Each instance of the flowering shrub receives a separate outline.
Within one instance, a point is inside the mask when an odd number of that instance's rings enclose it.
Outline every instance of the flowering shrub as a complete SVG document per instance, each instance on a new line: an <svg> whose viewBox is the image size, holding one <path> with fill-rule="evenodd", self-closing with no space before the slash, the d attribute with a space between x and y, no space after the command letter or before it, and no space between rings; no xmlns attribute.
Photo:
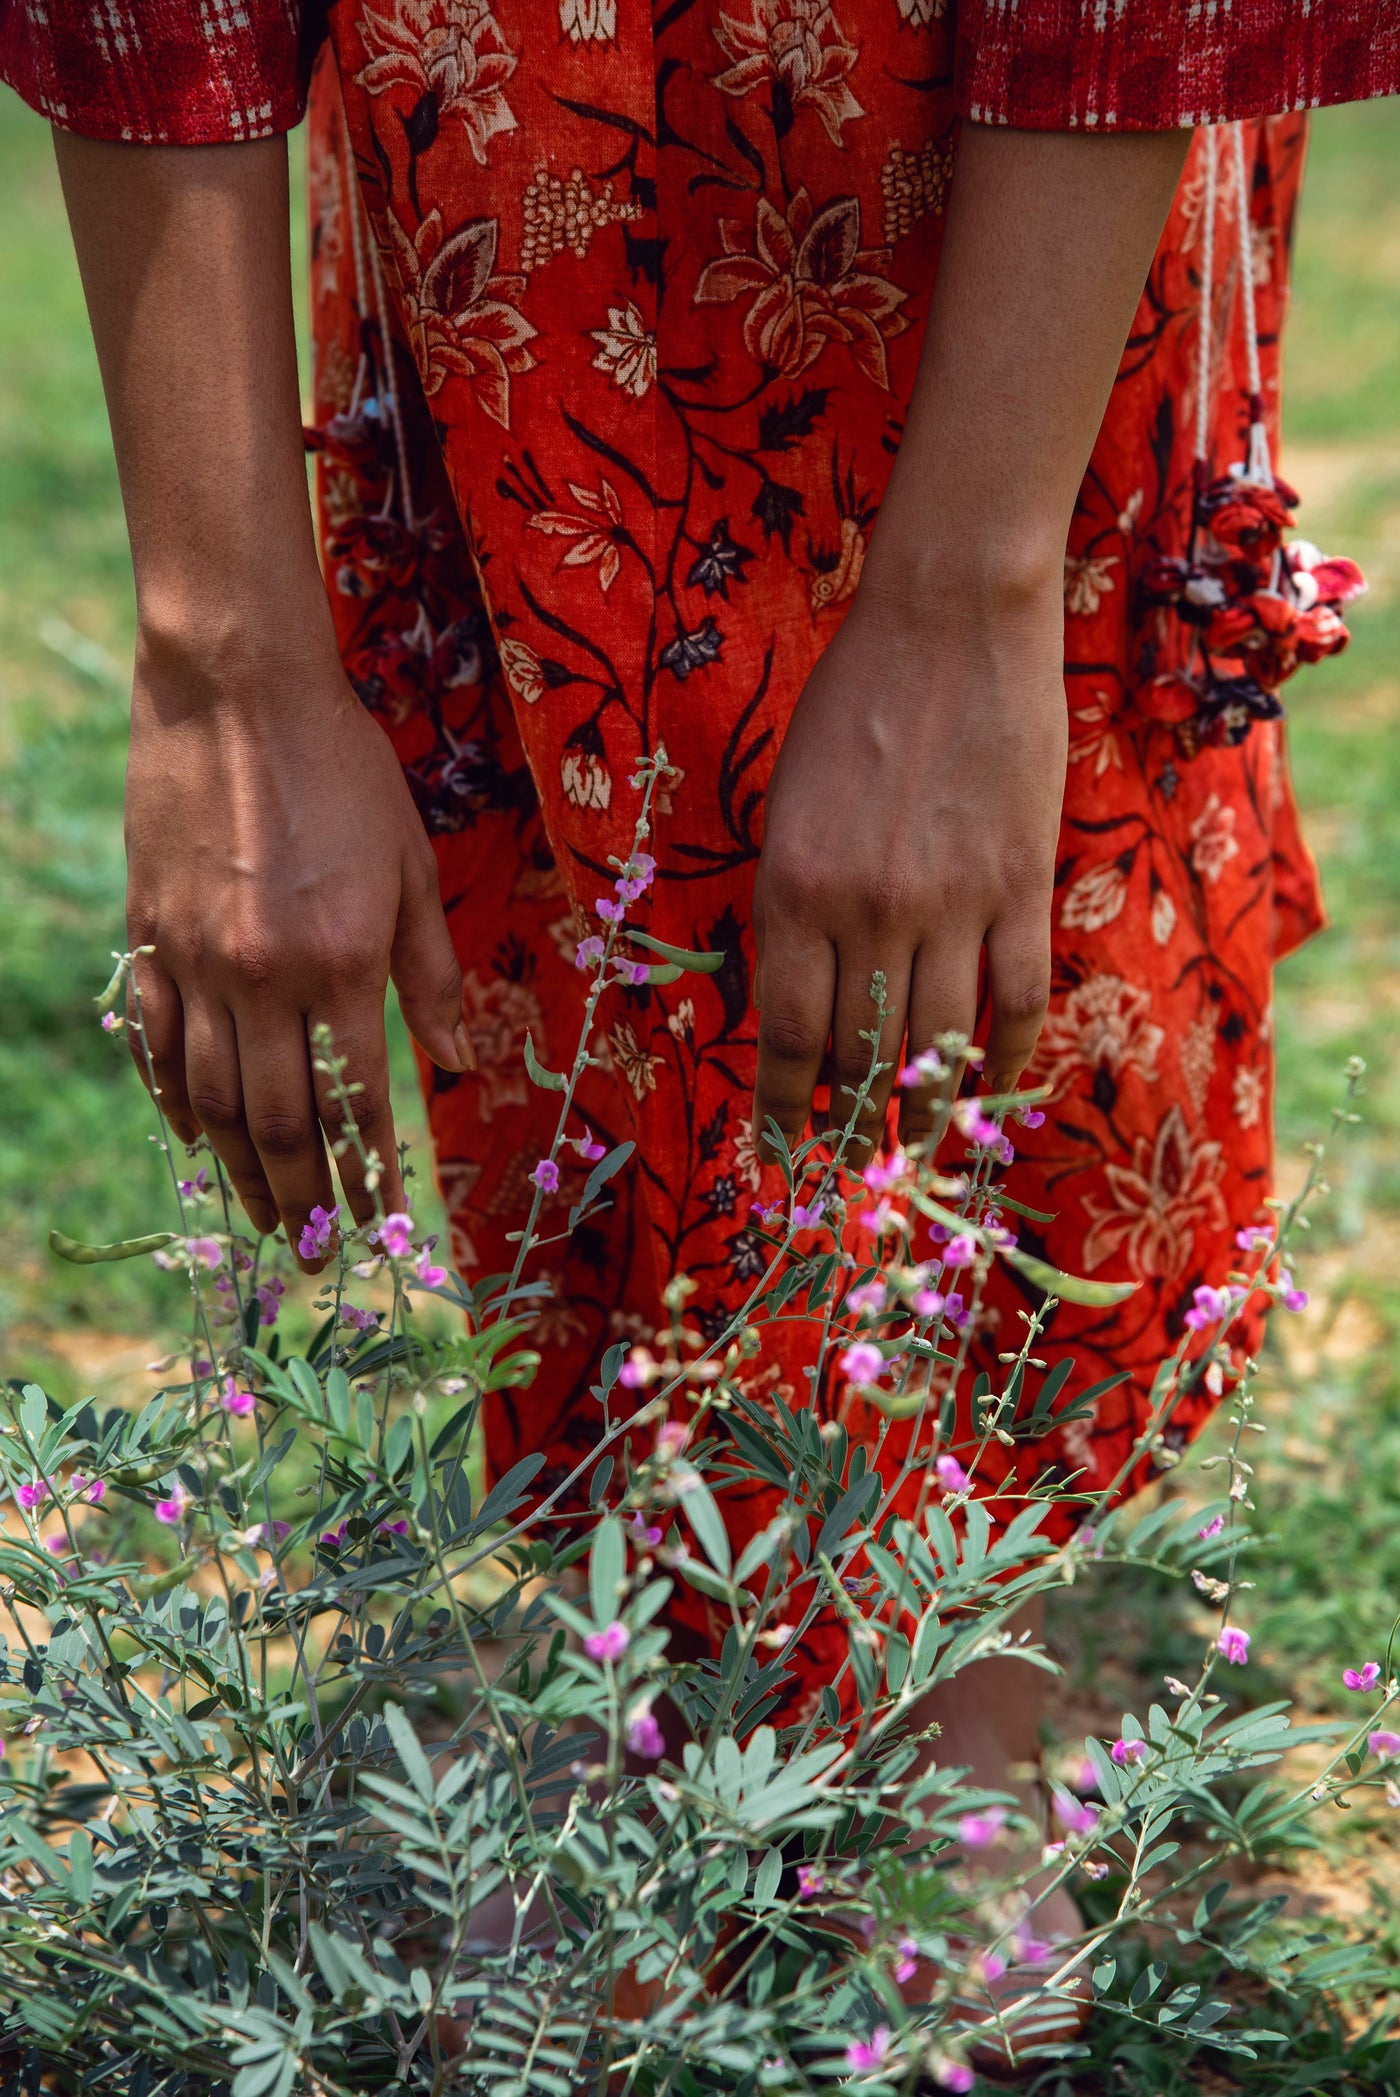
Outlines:
<svg viewBox="0 0 1400 2097"><path fill-rule="evenodd" d="M630 1146L606 1153L572 1117L602 987L709 965L627 928L626 912L653 875L644 844L662 757L641 767L637 844L578 963L593 976L586 1028L570 1070L527 1069L561 1104L511 1274L465 1284L401 1212L354 1232L338 1209L313 1213L301 1249L327 1257L305 1352L284 1349L275 1254L243 1234L215 1164L171 1181L179 1228L127 1246L56 1246L79 1261L152 1253L189 1289L191 1340L145 1405L60 1404L32 1384L5 1398L0 1467L11 1510L0 1552L8 1624L0 1705L0 2001L17 2092L44 2069L118 2097L395 2093L648 2093L969 2090L981 2061L1073 2060L1082 2004L1187 2056L1198 2044L1247 2059L1278 2039L1195 1979L1169 1983L1165 1940L1294 1986L1337 1979L1338 1958L1271 1928L1273 1906L1233 1899L1221 1863L1289 1833L1317 1802L1389 1785L1400 1749L1393 1657L1348 1656L1355 1728L1292 1728L1282 1706L1237 1707L1251 1659L1241 1623L1254 1399L1226 1338L1249 1295L1302 1300L1278 1258L1317 1189L1320 1164L1273 1229L1242 1232L1240 1270L1199 1293L1180 1346L1156 1378L1150 1444L1198 1376L1230 1385L1221 1497L1204 1511L1169 1498L1146 1514L1086 1495L1073 1542L1051 1548L1038 1500L995 1529L975 1490L990 1439L1036 1432L1037 1311L959 1445L932 1377L960 1366L989 1264L1010 1259L1046 1298L1105 1301L1110 1287L1058 1275L1017 1248L987 1178L1035 1099L966 1101L957 1090L967 1045L951 1038L900 1077L936 1092L936 1135L920 1150L845 1169L876 1065L883 986L873 985L870 1070L842 1127L786 1156L786 1198L760 1216L769 1259L740 1313L709 1343L686 1320L693 1284L673 1278L650 1346L612 1346L598 1365L596 1447L571 1479L535 1499L533 1458L481 1491L471 1437L486 1392L529 1384L539 1215L567 1145L592 1167L570 1227L596 1211ZM1189 1579L1217 1614L1199 1669L1050 1787L1050 1826L919 1749L924 1699L1008 1650L1050 1664L1009 1629L1027 1600L1109 1566ZM928 1428L918 1515L896 1521L866 1452L804 1411L754 1398L768 1328L799 1293L822 1321L816 1360ZM785 1712L783 1647L834 1608L848 1649L810 1718ZM666 1610L679 1582L710 1598L729 1625L718 1655L691 1657L667 1636ZM720 1510L727 1485L778 1484L780 1512L735 1559ZM1328 1739L1309 1784L1241 1783L1299 1741ZM1051 1944L1037 1919L1060 1886L1083 1896L1083 1931ZM875 1215L883 1256L861 1264L841 1248L848 1201ZM317 1054L357 1147L352 1086L324 1033ZM936 1263L909 1262L911 1213L942 1228ZM415 1313L426 1296L461 1314L455 1337L430 1338ZM564 1526L544 1518L579 1499L593 1512Z"/></svg>

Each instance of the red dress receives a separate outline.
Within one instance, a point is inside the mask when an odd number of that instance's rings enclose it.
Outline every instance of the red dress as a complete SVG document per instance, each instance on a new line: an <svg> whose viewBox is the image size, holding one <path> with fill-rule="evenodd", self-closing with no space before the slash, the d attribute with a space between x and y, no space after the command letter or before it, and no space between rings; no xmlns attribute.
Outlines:
<svg viewBox="0 0 1400 2097"><path fill-rule="evenodd" d="M586 988L574 952L632 832L634 759L661 741L680 774L661 803L647 928L668 942L724 952L718 974L608 994L605 1065L585 1078L582 1116L605 1143L636 1137L638 1158L609 1215L558 1253L537 1382L490 1401L490 1467L543 1448L547 1486L597 1439L592 1382L601 1345L651 1333L668 1276L692 1277L692 1321L713 1333L762 1263L750 1205L770 1191L746 1132L755 1057L750 906L766 779L795 699L849 599L896 445L939 251L960 115L1032 125L1154 126L1388 91L1400 84L1400 33L1389 7L1248 0L1189 32L1180 0L1133 0L1115 13L1045 0L963 6L955 26L939 0L674 0L656 13L633 0L339 0L314 77L311 120L315 374L325 564L348 673L395 742L435 845L481 1065L474 1077L424 1073L439 1176L462 1269L503 1269L556 1108L525 1080L523 1038L556 1064L573 1052ZM1158 253L1075 515L1065 574L1070 767L1054 905L1054 997L1035 1072L1057 1088L1043 1128L1023 1135L1007 1192L1056 1219L1021 1238L1063 1268L1142 1284L1117 1311L1059 1310L1046 1348L1077 1363L1062 1396L1129 1370L1090 1416L998 1458L1006 1487L1073 1472L1090 1486L1113 1475L1142 1424L1151 1372L1178 1338L1196 1285L1221 1281L1271 1185L1271 965L1318 922L1313 868L1298 837L1277 724L1187 757L1168 699L1187 630L1138 587L1143 571L1184 550L1190 526L1205 181L1198 138ZM0 13L0 55L37 106L96 135L200 139L277 129L296 117L298 45L282 6L261 0L203 71L170 7L100 67L30 15ZM1217 195L1207 436L1217 471L1243 455L1247 415L1239 256L1254 284L1266 417L1276 423L1278 336L1305 121L1294 114L1248 125L1248 237L1227 180ZM973 1352L992 1371L1026 1297L1001 1273ZM769 1378L802 1393L803 1329L791 1326ZM736 1537L768 1517L770 1497L730 1504ZM1178 1446L1209 1409L1203 1393L1173 1423Z"/></svg>

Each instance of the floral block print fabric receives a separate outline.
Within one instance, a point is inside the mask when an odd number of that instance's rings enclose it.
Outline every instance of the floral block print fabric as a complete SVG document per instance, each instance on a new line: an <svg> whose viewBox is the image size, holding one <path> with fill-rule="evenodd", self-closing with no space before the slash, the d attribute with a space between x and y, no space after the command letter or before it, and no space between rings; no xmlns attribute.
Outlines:
<svg viewBox="0 0 1400 2097"><path fill-rule="evenodd" d="M1257 116L1400 92L1400 16L1390 0L1207 0L1189 7L1184 0L1098 0L878 0L881 11L909 34L945 27L959 111L977 121L1031 128L1171 128ZM108 0L82 7L45 0L0 0L0 76L54 123L102 139L191 144L243 139L289 128L302 114L305 55L324 32L325 0ZM736 69L767 44L789 75L811 64L838 92L848 40L826 0L737 0L728 27ZM652 0L518 0L509 14L510 52L529 41L644 47L652 38ZM477 0L398 0L387 45L417 43L426 70L471 91L480 51L464 47L463 27L492 16ZM379 0L358 0L368 43L390 10ZM684 0L655 8L663 31L690 9ZM342 18L355 10L355 0L331 0Z"/></svg>
<svg viewBox="0 0 1400 2097"><path fill-rule="evenodd" d="M774 1192L747 1132L755 1059L750 902L767 778L794 701L853 593L910 394L956 160L957 110L948 26L872 2L809 10L790 0L670 6L646 49L620 39L621 0L574 0L564 36L515 37L505 12L459 7L452 39L429 41L420 3L337 11L312 96L317 443L326 566L348 672L397 745L436 848L482 1068L466 1078L424 1073L440 1178L464 1269L503 1269L555 1109L524 1077L525 1031L546 1063L571 1053L585 993L573 956L632 834L635 757L662 742L679 772L659 806L648 930L725 956L717 975L613 993L581 1111L597 1141L637 1140L637 1165L610 1214L550 1254L558 1294L537 1331L544 1361L534 1386L492 1398L487 1431L492 1470L543 1449L549 1486L594 1445L597 1349L652 1334L664 1280L682 1271L699 1284L688 1315L715 1332L762 1264L750 1206ZM1201 1282L1221 1280L1270 1188L1270 979L1274 959L1318 922L1313 871L1298 838L1276 723L1185 761L1174 728L1186 630L1137 591L1145 566L1184 549L1190 521L1203 180L1194 152L1151 273L1074 522L1065 575L1069 782L1056 883L1054 1000L1036 1071L1056 1089L1044 1126L1023 1136L1007 1192L1055 1219L1022 1240L1063 1267L1141 1285L1118 1311L1058 1310L1047 1352L1076 1361L1063 1397L1126 1370L1094 1414L1004 1457L997 1514L1049 1475L1106 1482L1143 1424L1147 1384ZM1242 241L1228 184L1218 196L1208 429L1215 462L1242 457L1247 418L1236 257L1254 277L1270 420L1277 409L1277 339L1305 124L1294 116L1249 131L1250 219ZM761 1382L899 1459L910 1431L803 1377L807 1337L794 1325ZM1006 1274L995 1283L974 1352L991 1369L1029 1299ZM727 1508L737 1539L766 1519L772 1502L757 1490ZM1210 1407L1204 1392L1170 1430L1177 1448ZM587 1168L559 1188L559 1222Z"/></svg>

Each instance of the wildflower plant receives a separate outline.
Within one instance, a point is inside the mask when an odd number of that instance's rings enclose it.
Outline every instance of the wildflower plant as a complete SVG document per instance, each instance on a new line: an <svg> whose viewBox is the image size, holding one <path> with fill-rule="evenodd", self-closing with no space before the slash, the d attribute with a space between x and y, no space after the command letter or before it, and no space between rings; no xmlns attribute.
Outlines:
<svg viewBox="0 0 1400 2097"><path fill-rule="evenodd" d="M858 1131L879 1067L884 985L873 983L869 1070L838 1126L780 1154L784 1194L755 1220L766 1258L746 1300L712 1341L687 1321L694 1282L671 1278L651 1344L610 1346L598 1364L596 1446L570 1477L535 1495L536 1456L482 1489L472 1443L486 1394L531 1382L545 1208L571 1155L590 1167L566 1227L593 1215L632 1148L598 1146L573 1104L608 984L665 984L719 959L667 947L628 921L655 873L646 844L664 753L639 766L636 841L577 956L590 981L583 1032L567 1070L527 1069L560 1103L510 1273L465 1282L405 1213L313 1214L301 1250L327 1258L304 1351L284 1347L278 1257L244 1232L215 1161L184 1167L162 1122L177 1228L121 1246L54 1245L78 1262L154 1255L189 1292L190 1338L145 1404L59 1403L32 1384L3 1397L0 1711L0 2020L16 2091L47 2068L115 2097L461 2092L484 2097L971 2089L981 2062L1073 2061L1078 2005L1149 2031L1160 2045L1253 2057L1279 2037L1148 1950L1171 1934L1226 1971L1334 1986L1351 1956L1280 1934L1269 1905L1236 1900L1221 1866L1299 1829L1318 1804L1385 1787L1400 1759L1394 1648L1346 1668L1354 1726L1294 1728L1277 1702L1250 1708L1247 1610L1253 1378L1227 1340L1250 1297L1300 1297L1279 1263L1321 1185L1321 1149L1300 1197L1240 1239L1241 1269L1199 1293L1176 1353L1160 1367L1138 1452L1156 1448L1197 1377L1229 1384L1219 1505L1117 1506L1129 1468L1079 1506L1074 1539L1054 1548L1041 1532L1056 1486L995 1525L976 1494L991 1441L1043 1430L1069 1373L1035 1353L1055 1300L1112 1301L1111 1286L1059 1275L1016 1245L990 1175L1037 1096L969 1102L958 1089L971 1052L953 1036L899 1076L936 1098L931 1140L872 1163ZM1194 1677L1084 1751L1080 1782L1050 1787L1048 1828L928 1748L925 1700L1005 1652L1052 1664L1008 1628L1027 1601L1108 1569L1189 1581L1216 1617ZM838 1375L920 1430L897 1480L808 1409L754 1396L769 1334L799 1299L813 1322L812 1382ZM961 1441L943 1393L964 1368L983 1284L994 1260L1011 1261L1042 1298ZM847 1649L809 1717L784 1704L784 1646L834 1608ZM678 1582L708 1597L727 1626L718 1654L692 1655L667 1630ZM721 1513L726 1486L778 1487L778 1513L736 1556ZM383 1164L362 1147L349 1074L324 1030L315 1051L372 1194ZM1060 1885L1082 1897L1083 1930L1052 1944L1037 1919ZM1258 1776L1303 1738L1327 1745L1302 1788ZM417 1313L428 1296L460 1316L454 1337L431 1336ZM912 1259L911 1217L938 1226L934 1260ZM858 1209L879 1256L851 1254L843 1226ZM109 1013L131 978L125 954L101 1003Z"/></svg>

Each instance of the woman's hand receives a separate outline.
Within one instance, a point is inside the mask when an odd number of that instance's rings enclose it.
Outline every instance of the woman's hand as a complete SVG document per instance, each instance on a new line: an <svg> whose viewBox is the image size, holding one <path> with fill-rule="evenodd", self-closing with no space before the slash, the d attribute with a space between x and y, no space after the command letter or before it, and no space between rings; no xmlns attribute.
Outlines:
<svg viewBox="0 0 1400 2097"><path fill-rule="evenodd" d="M126 803L129 942L155 950L138 963L142 1026L164 1112L184 1142L206 1134L259 1231L283 1225L294 1248L313 1206L333 1203L326 1145L339 1141L344 1115L313 1068L311 1029L324 1021L346 1063L361 1140L382 1162L380 1195L389 1210L405 1206L390 1106L383 998L392 976L408 1026L423 1050L445 1070L469 1068L472 1050L461 1016L461 978L439 899L436 861L391 746L355 698L333 652L311 661L223 646L216 666L203 652L145 636L138 651ZM375 1210L353 1145L338 1160L346 1202L359 1223ZM132 1052L144 1079L147 1075L134 998L128 1005Z"/></svg>
<svg viewBox="0 0 1400 2097"><path fill-rule="evenodd" d="M872 975L884 973L888 1011L880 1046L887 1068L875 1084L862 1134L878 1144L903 1042L911 1059L951 1029L972 1037L984 943L990 1007L984 1074L996 1091L1012 1088L1034 1049L1048 998L1050 895L1067 756L1059 574L1023 591L967 593L966 607L918 612L857 592L850 613L802 690L770 787L755 899L760 1019L755 1134L771 1115L793 1146L804 1131L830 1040L831 1123L843 1127L871 1064ZM926 1088L903 1096L899 1131L906 1142L929 1133L932 1093Z"/></svg>

